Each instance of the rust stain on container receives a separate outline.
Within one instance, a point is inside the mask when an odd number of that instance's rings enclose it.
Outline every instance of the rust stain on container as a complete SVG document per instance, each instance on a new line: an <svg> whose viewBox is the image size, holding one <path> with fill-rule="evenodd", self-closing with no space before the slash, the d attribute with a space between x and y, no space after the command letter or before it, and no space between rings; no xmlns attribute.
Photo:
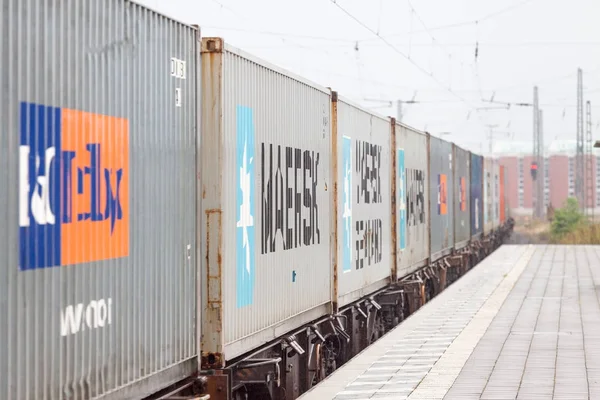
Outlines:
<svg viewBox="0 0 600 400"><path fill-rule="evenodd" d="M333 284L332 291L332 312L336 314L338 307L338 293L339 289L338 274L338 227L337 223L338 219L338 166L339 162L338 157L338 140L337 136L338 124L337 112L338 106L338 95L336 91L331 91L331 136L332 166L333 198L332 222L331 226L332 234L332 245L331 243Z"/></svg>
<svg viewBox="0 0 600 400"><path fill-rule="evenodd" d="M221 230L222 210L218 209L210 209L205 211L206 217L206 229L207 235L206 240L205 257L208 265L206 288L208 295L208 309L215 308L219 310L216 316L218 321L222 321L222 298L221 293L222 285L221 281L222 277L222 257L221 252L222 248L221 237ZM211 235L211 221L215 218L212 216L216 216L216 226L217 236L217 240L216 249L212 248ZM212 257L216 257L216 262L211 259ZM214 328L220 330L220 326Z"/></svg>
<svg viewBox="0 0 600 400"><path fill-rule="evenodd" d="M217 369L225 367L225 360L222 353L216 352L213 353L209 352L202 352L201 361L201 369Z"/></svg>
<svg viewBox="0 0 600 400"><path fill-rule="evenodd" d="M202 43L202 53L221 53L223 50L224 46L223 39L219 37L204 37Z"/></svg>
<svg viewBox="0 0 600 400"><path fill-rule="evenodd" d="M201 131L203 147L211 148L211 152L202 152L202 176L203 180L202 193L205 230L203 247L205 251L203 259L204 263L202 271L204 292L200 294L204 303L201 342L202 355L201 360L202 368L223 368L225 357L223 353L224 340L223 335L224 308L223 303L223 232L222 173L223 165L222 150L223 146L222 127L222 112L219 105L222 100L221 93L224 41L220 38L204 38L201 45L202 63L202 110Z"/></svg>

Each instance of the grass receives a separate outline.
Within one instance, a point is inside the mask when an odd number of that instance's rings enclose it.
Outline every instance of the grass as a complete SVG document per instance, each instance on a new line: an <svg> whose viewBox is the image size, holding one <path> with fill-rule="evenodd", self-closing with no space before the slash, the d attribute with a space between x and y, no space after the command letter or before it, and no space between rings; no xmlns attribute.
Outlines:
<svg viewBox="0 0 600 400"><path fill-rule="evenodd" d="M552 242L556 244L565 244L576 245L585 244L596 245L600 245L600 224L581 224L571 231L559 237L553 238Z"/></svg>

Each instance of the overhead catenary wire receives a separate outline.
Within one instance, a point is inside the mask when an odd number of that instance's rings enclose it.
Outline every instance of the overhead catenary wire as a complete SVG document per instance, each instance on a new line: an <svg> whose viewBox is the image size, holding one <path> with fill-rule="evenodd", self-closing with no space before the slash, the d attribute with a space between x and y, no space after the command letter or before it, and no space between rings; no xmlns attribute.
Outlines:
<svg viewBox="0 0 600 400"><path fill-rule="evenodd" d="M398 49L381 35L364 23L358 18L351 13L337 2L337 0L330 0L333 5L334 5L350 18L377 37L391 49L396 53L400 55L415 67L421 72L429 77L451 94L462 101L466 105L471 108L476 108L461 96L456 93L449 87L447 87L440 81L430 72L425 69L418 64L403 52Z"/></svg>
<svg viewBox="0 0 600 400"><path fill-rule="evenodd" d="M206 28L210 28L255 33L272 36L276 36L281 38L283 42L294 45L292 41L285 39L285 37L291 37L305 39L325 40L338 41L347 43L351 42L358 46L357 42L346 39L338 38L327 38L319 36L309 35L300 35L278 32L267 30L257 30L238 28L231 28L204 26ZM358 77L340 74L329 71L319 71L321 72L348 78L361 82L361 94L365 90L362 86L363 81L367 83L383 85L389 87L407 88L406 86L390 84L389 82L380 82L372 80L363 79L361 68L362 61L357 50L355 53L356 58L355 60L357 68ZM217 0L212 0L222 8L243 19L244 17ZM452 103L456 101L448 100L429 100L420 102L421 103L437 104L444 103ZM449 90L433 76L432 78L438 85L442 86L442 90L447 91ZM462 96L457 96L458 101L462 103L466 103ZM426 71L422 71L430 76L432 75ZM268 46L255 46L253 47L270 47ZM419 17L423 25L425 22ZM253 46L245 46L247 48L252 48ZM300 47L305 48L307 47L298 45Z"/></svg>
<svg viewBox="0 0 600 400"><path fill-rule="evenodd" d="M309 50L314 51L321 43L311 43L311 41L324 41L326 45L338 45L348 46L349 43L356 47L357 41L354 39L350 39L335 37L327 37L315 35L294 34L288 33L278 32L270 30L257 30L237 28L232 28L231 30L241 31L281 37L282 42ZM423 64L418 62L410 62L424 74L428 75L444 92L448 92L455 97L459 101L470 107L479 100L461 97L458 93L465 93L478 92L481 98L482 93L487 96L489 92L521 86L530 86L532 83L525 83L517 85L512 85L504 87L497 87L486 89L482 88L481 82L478 82L476 90L454 90L452 86L443 81L440 81L439 76L434 70L423 68ZM430 28L415 9L414 16L424 29L432 38L432 43L415 43L411 34L411 41L416 46L433 46L442 47L449 54L446 45L439 42L433 32L438 28ZM396 43L387 39L386 35L381 33L386 30L382 27L381 16L381 8L375 32L371 31L375 29L368 29L376 38L383 45L392 49L396 53L402 48ZM394 87L404 87L403 85L391 84L387 82L374 82L373 80L365 79L360 71L361 65L356 64L359 71L357 71L359 76L344 75L344 77L366 83L370 83ZM498 46L525 45L550 45L554 43L545 41L544 43L483 43L484 45ZM488 14L485 18L481 18L478 20L484 20L502 12L516 7L512 6L496 12ZM288 37L293 38L306 39L308 43L303 43L299 44L287 39ZM473 43L450 43L449 46L473 46ZM342 74L337 74L332 71L321 71L324 73L341 76ZM422 103L439 103L444 101L431 100L433 101L425 101ZM248 48L257 47L270 47L268 46L243 46ZM543 79L543 81L548 81L556 78L552 77ZM562 105L552 103L551 107L557 107ZM594 93L597 88L585 92ZM228 29L230 28L214 27L216 29ZM215 0L216 3L223 7L223 4ZM224 6L228 11L233 11L229 7ZM435 88L424 89L426 90L435 91ZM572 76L574 74L568 74L566 77ZM361 86L361 93L365 90ZM385 41L380 39L384 36ZM447 101L447 103L452 103L452 101ZM593 44L591 43L581 43L584 44ZM565 107L574 107L570 105ZM363 23L359 24L364 27ZM562 44L562 42L556 44ZM409 54L408 58L411 58Z"/></svg>
<svg viewBox="0 0 600 400"><path fill-rule="evenodd" d="M444 44L439 41L429 29L427 25L423 19L412 4L411 0L406 0L411 10L411 13L414 14L430 37L433 45L436 45L442 49L446 54L449 60L449 80L451 86L452 80L452 65L453 55ZM481 88L481 84L478 67L477 59L478 47L478 43L475 51L476 53L475 58L473 63L468 65L472 68L474 75L474 79L477 85L481 99L483 95ZM481 117L477 108L475 108L476 116L480 123L484 123L482 122ZM460 61L461 71L464 66L464 62ZM412 34L410 38L412 42ZM467 116L467 120L470 118Z"/></svg>
<svg viewBox="0 0 600 400"><path fill-rule="evenodd" d="M452 58L452 53L448 51L444 44L438 41L428 28L424 21L413 5L411 1L412 0L407 0L410 10L411 8L411 13L415 15L415 16L419 21L427 33L428 33L432 40L432 45L436 45L443 49L446 54L449 58ZM414 32L411 32L411 37Z"/></svg>
<svg viewBox="0 0 600 400"><path fill-rule="evenodd" d="M311 37L307 35L287 35L275 32L263 31L262 33L272 35L277 37L283 42L287 42L296 46L296 47L311 51L317 51L325 53L323 54L331 55L327 50L310 47L297 43L285 38L284 36L297 37L306 39ZM217 0L211 0L223 8L227 10L232 14L243 20L247 20L247 16L241 15L236 11L222 3L221 1ZM202 26L206 29L219 29L226 30L227 28L212 27L208 26ZM249 31L239 28L230 28L227 30L239 31ZM261 33L258 31L254 33Z"/></svg>
<svg viewBox="0 0 600 400"><path fill-rule="evenodd" d="M447 29L456 28L464 26L473 25L496 17L505 13L521 7L536 0L523 0L523 1L496 11L485 15L476 19L455 23L424 29L421 31L417 31L411 32L415 34L418 33L432 32ZM400 33L396 34L385 35L388 37L403 36L405 33ZM369 38L368 38L362 40L372 40L374 39Z"/></svg>
<svg viewBox="0 0 600 400"><path fill-rule="evenodd" d="M338 37L330 37L311 35L292 34L267 30L260 30L232 27L203 25L203 29L216 29L252 33L276 36L284 36L303 39L311 39L321 41L325 41L351 43L355 43L357 40ZM510 6L477 19L456 23L434 27L429 27L425 26L422 30L411 30L410 34L429 33L444 29L477 24L475 23L485 21L506 12L536 0L526 0L516 5ZM222 8L227 10L239 17L243 17L232 9L221 2L217 0L211 0ZM384 36L388 38L400 36L403 36L407 33L397 33ZM450 44L446 43L445 46L466 46L471 44ZM368 41L375 40L374 38L358 39L358 41ZM422 44L420 45L428 46L432 44Z"/></svg>
<svg viewBox="0 0 600 400"><path fill-rule="evenodd" d="M449 80L451 86L452 80L453 53L449 51L447 47L434 36L429 30L426 23L417 11L410 0L407 0L407 3L410 9L411 13L411 33L412 31L412 15L414 15L418 20L429 35L432 41L432 45L435 45L442 49L448 58L449 62ZM464 66L463 61L460 61L461 70ZM412 43L412 33L409 37L409 39Z"/></svg>

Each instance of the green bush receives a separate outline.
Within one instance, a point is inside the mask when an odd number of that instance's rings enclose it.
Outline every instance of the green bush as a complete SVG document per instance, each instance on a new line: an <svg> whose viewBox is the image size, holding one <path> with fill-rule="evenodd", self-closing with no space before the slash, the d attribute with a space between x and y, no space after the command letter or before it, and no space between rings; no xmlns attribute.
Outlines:
<svg viewBox="0 0 600 400"><path fill-rule="evenodd" d="M580 211L578 203L575 198L568 198L563 208L556 209L551 228L552 235L555 239L559 239L578 228L584 221L584 217Z"/></svg>

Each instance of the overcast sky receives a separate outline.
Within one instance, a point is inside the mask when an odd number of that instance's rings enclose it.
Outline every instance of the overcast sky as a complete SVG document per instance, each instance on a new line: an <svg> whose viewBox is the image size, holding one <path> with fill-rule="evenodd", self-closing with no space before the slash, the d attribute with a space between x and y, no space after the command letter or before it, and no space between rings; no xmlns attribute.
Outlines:
<svg viewBox="0 0 600 400"><path fill-rule="evenodd" d="M594 139L600 139L600 0L337 0L336 4L331 0L137 0L143 4L183 22L200 25L203 36L222 36L230 44L337 91L341 94L381 114L396 116L396 106L388 107L389 101L414 99L422 103L405 105L403 122L436 135L447 132L444 138L474 151L487 151L489 125L495 125L494 141L526 141L532 146L532 107L512 107L508 110L501 105L486 102L481 99L509 102L532 102L534 85L538 85L544 117L545 141L576 139L576 99L577 67L583 68L584 100L591 100Z"/></svg>

